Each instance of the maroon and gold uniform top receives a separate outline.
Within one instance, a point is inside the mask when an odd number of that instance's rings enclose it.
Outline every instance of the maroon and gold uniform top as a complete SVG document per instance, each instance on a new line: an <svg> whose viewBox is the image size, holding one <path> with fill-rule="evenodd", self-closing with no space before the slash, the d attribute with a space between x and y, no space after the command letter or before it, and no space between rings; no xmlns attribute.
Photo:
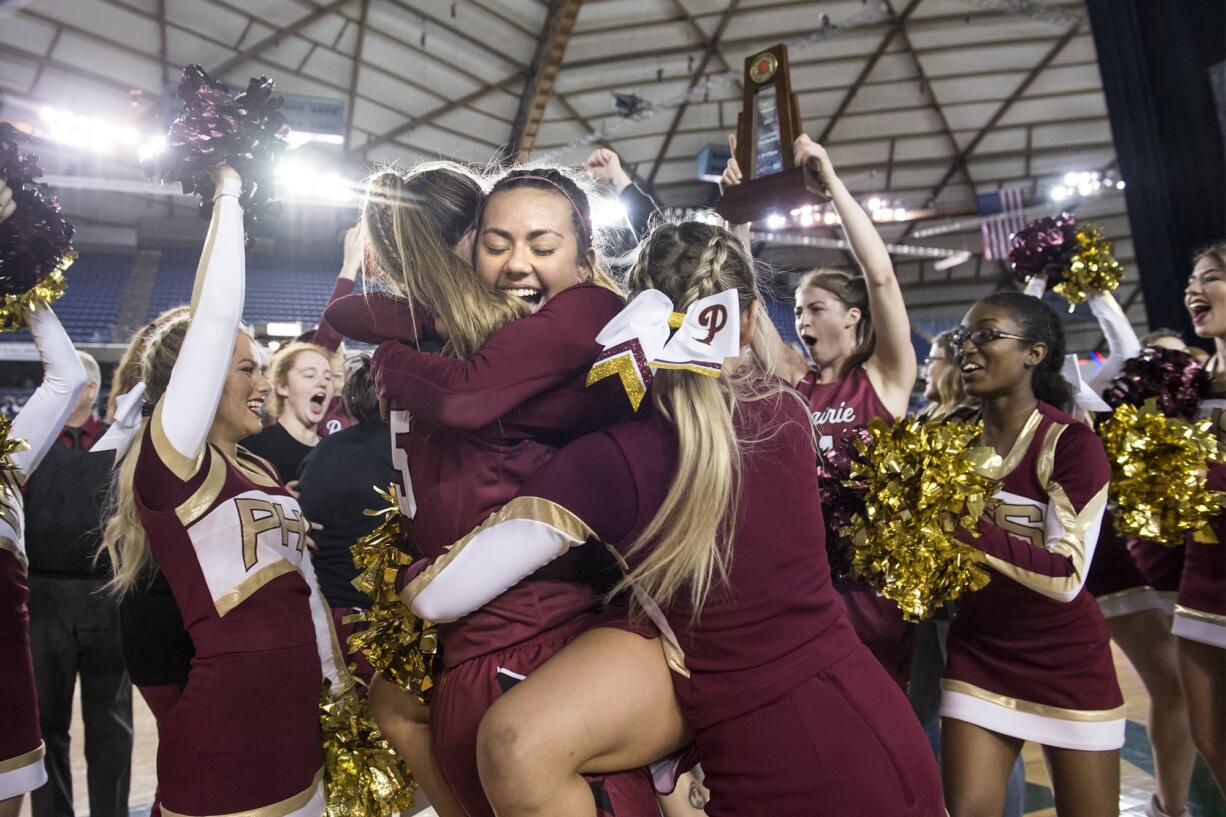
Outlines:
<svg viewBox="0 0 1226 817"><path fill-rule="evenodd" d="M858 366L845 378L827 383L818 383L816 371L811 371L803 377L796 387L810 406L812 423L818 435L819 448L823 450L831 448L845 435L857 427L865 426L874 419L880 419L890 422L896 419L880 399L864 366Z"/></svg>
<svg viewBox="0 0 1226 817"><path fill-rule="evenodd" d="M1208 529L1188 536L1183 570L1178 593L1173 630L1175 636L1226 649L1226 514L1220 514L1212 519ZM1211 386L1209 397L1201 402L1197 417L1211 419L1218 443L1219 457L1226 456L1226 381L1218 376ZM1226 463L1211 460L1208 464L1208 488L1219 491L1226 491Z"/></svg>
<svg viewBox="0 0 1226 817"><path fill-rule="evenodd" d="M864 366L857 366L847 377L828 383L817 383L817 372L811 371L797 384L797 388L808 403L812 422L818 439L819 448L824 451L837 446L848 433L877 419L892 423L895 418L879 397ZM914 627L903 620L901 612L897 605L871 588L859 586L847 581L836 580L835 584L857 634L895 681L904 688L909 681L911 660L914 649Z"/></svg>
<svg viewBox="0 0 1226 817"><path fill-rule="evenodd" d="M962 599L950 632L941 716L972 722L989 730L1051 746L1083 750L1117 750L1124 742L1125 713L1109 646L1109 635L1099 607L1084 585L1104 514L1110 471L1101 442L1089 427L1040 401L1007 455L986 467L985 474L1003 481L990 517L980 518L980 538L965 540L979 550L992 578L985 588Z"/></svg>
<svg viewBox="0 0 1226 817"><path fill-rule="evenodd" d="M738 406L735 426L744 443L735 527L724 546L730 549L726 581L716 579L699 617L692 616L685 587L668 610L640 595L642 608L664 636L665 650L681 709L696 733L695 742L712 795L707 814L811 815L815 801L841 814L944 815L933 757L903 695L857 639L831 583L822 544L824 538L811 422L804 405L782 387L779 393ZM630 548L658 511L670 487L677 463L677 433L646 405L635 419L583 437L565 448L525 485L520 495L419 573L408 586L414 610L437 605L443 619L461 615L502 592L513 592L521 578L595 540L602 541L628 570L646 555ZM867 793L855 781L854 768L893 766L889 782ZM840 733L836 754L815 749L830 737L817 734L837 722ZM840 714L855 714L844 730Z"/></svg>
<svg viewBox="0 0 1226 817"><path fill-rule="evenodd" d="M164 436L159 402L143 435L135 472L134 495L151 550L171 588L195 648L187 689L161 724L158 769L163 814L221 814L250 809L252 803L271 804L281 815L318 814L322 809L322 747L317 710L322 681L326 676L337 689L346 677L333 641L330 616L317 586L307 546L308 522L270 464L240 449L234 458L207 444L195 463L180 455Z"/></svg>
<svg viewBox="0 0 1226 817"><path fill-rule="evenodd" d="M371 361L377 389L390 402L394 463L401 475L399 498L402 510L413 519L415 544L424 556L437 556L517 494L521 485L547 462L561 444L626 412L627 402L611 381L585 388L586 374L600 350L595 335L624 305L620 296L602 287L587 284L572 287L552 297L538 312L510 323L493 333L472 358L458 359L423 353L400 341L383 342ZM577 553L461 621L440 626L446 665L450 666L524 641L596 607L597 593L586 579L593 573L586 554Z"/></svg>

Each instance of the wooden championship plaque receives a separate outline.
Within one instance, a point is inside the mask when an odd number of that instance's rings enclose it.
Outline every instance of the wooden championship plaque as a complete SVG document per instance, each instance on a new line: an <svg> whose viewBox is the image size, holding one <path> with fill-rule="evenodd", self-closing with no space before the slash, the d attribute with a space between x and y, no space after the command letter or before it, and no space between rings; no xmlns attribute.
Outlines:
<svg viewBox="0 0 1226 817"><path fill-rule="evenodd" d="M802 131L797 98L791 90L787 46L780 44L748 58L745 63L744 98L742 110L738 115L736 160L742 172L742 182L725 190L716 207L720 215L733 224L762 221L770 212L785 214L791 210L821 201L821 183L813 171L793 165L793 143Z"/></svg>

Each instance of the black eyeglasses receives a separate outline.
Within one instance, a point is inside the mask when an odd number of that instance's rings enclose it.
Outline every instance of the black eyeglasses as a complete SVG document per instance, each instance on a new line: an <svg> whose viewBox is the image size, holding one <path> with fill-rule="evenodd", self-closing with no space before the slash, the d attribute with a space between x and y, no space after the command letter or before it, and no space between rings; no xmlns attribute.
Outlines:
<svg viewBox="0 0 1226 817"><path fill-rule="evenodd" d="M968 341L977 348L1000 339L1013 339L1032 343L1034 339L1024 336L995 329L982 329L971 331L960 327L951 334L950 341L955 350L960 349Z"/></svg>

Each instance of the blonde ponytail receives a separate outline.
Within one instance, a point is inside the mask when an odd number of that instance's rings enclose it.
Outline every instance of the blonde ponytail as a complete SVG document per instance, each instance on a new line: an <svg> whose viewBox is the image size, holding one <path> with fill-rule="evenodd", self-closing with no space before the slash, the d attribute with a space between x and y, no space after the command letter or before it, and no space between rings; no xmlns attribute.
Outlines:
<svg viewBox="0 0 1226 817"><path fill-rule="evenodd" d="M697 617L714 583L726 579L730 560L730 540L735 523L742 448L733 421L740 385L731 372L716 378L683 370L657 370L650 389L653 407L676 431L678 443L677 465L670 487L657 513L628 550L631 555L643 551L646 555L613 592L633 587L663 607L673 604L684 587L693 616ZM702 298L730 288L738 289L741 310L755 308L759 298L752 266L736 239L720 227L694 222L658 227L644 244L629 279L632 293L654 288L669 296L678 312Z"/></svg>
<svg viewBox="0 0 1226 817"><path fill-rule="evenodd" d="M146 416L113 477L107 500L108 517L103 530L102 544L97 559L105 552L110 561L112 576L105 588L118 595L127 594L152 564L148 536L141 521L134 497L135 471L149 420ZM139 355L141 363L141 378L146 385L147 409L155 406L165 392L190 321L188 307L178 307L162 314L154 322L149 332L133 340L133 344L145 341Z"/></svg>

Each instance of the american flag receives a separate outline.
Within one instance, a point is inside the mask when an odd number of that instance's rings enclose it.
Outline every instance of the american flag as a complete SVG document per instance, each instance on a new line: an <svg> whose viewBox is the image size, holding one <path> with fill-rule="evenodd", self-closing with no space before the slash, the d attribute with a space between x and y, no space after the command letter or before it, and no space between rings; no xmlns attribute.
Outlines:
<svg viewBox="0 0 1226 817"><path fill-rule="evenodd" d="M986 217L982 224L983 257L987 260L1006 260L1009 254L1011 236L1025 226L1023 211L1024 205L1022 189L1015 187L994 192L977 195L977 208L980 215Z"/></svg>

